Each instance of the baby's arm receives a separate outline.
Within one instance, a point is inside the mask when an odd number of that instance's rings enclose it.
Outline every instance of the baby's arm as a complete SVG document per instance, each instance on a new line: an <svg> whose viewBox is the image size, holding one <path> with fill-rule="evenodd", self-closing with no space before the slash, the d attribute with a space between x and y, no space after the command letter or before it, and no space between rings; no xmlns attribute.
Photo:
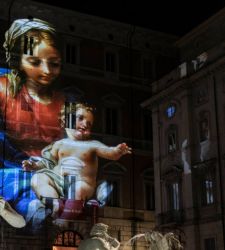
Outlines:
<svg viewBox="0 0 225 250"><path fill-rule="evenodd" d="M124 143L118 144L117 146L113 147L109 147L99 142L97 142L96 153L99 157L111 160L117 160L124 155L129 154L131 154L131 148L126 145L128 144Z"/></svg>

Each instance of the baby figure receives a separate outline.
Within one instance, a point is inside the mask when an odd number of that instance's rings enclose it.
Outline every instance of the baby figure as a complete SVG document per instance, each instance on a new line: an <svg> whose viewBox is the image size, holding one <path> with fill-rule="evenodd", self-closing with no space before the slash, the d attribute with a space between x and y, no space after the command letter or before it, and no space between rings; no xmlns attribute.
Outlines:
<svg viewBox="0 0 225 250"><path fill-rule="evenodd" d="M23 169L26 171L30 171L35 170L36 172L33 176L31 181L32 187L39 199L43 197L54 198L58 199L64 197L65 177L67 176L71 176L75 177L73 197L70 197L70 199L86 201L93 196L96 186L96 179L98 168L98 157L99 157L111 160L117 160L124 155L131 154L131 148L126 145L126 143L122 143L114 147L110 147L98 141L90 139L91 131L94 120L93 108L81 103L75 105L76 122L74 129L66 128L67 138L59 140L43 149L42 154L43 158L39 161L25 160L23 162Z"/></svg>

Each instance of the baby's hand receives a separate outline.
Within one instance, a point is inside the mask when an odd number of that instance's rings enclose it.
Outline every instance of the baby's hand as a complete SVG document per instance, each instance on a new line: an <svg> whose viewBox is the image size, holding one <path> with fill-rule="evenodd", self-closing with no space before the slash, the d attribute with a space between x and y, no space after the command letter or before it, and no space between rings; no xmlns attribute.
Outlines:
<svg viewBox="0 0 225 250"><path fill-rule="evenodd" d="M118 145L116 146L118 147L116 147L120 154L123 155L127 154L131 154L132 152L131 153L132 149L129 147L128 147L126 143L122 143Z"/></svg>
<svg viewBox="0 0 225 250"><path fill-rule="evenodd" d="M24 160L23 162L22 160L22 165L23 171L31 171L36 170L36 166L37 167L35 162L28 160Z"/></svg>

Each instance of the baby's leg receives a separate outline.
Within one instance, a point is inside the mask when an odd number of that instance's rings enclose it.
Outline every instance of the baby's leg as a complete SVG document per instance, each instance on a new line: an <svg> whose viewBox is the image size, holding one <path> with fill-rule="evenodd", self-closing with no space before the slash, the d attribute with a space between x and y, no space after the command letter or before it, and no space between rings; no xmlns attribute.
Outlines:
<svg viewBox="0 0 225 250"><path fill-rule="evenodd" d="M94 193L95 187L91 185L84 181L79 180L77 181L76 182L76 187L75 196L75 200L84 200L84 201L92 197L93 193Z"/></svg>
<svg viewBox="0 0 225 250"><path fill-rule="evenodd" d="M59 198L59 196L56 190L55 184L54 183L51 179L50 177L43 173L37 173L33 175L31 181L31 185L34 191L40 200L41 197L58 198Z"/></svg>

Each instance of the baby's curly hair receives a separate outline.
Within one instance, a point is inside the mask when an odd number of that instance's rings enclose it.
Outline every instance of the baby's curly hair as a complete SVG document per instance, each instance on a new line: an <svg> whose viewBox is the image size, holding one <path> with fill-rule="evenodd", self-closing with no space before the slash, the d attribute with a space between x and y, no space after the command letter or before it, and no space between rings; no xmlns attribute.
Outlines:
<svg viewBox="0 0 225 250"><path fill-rule="evenodd" d="M85 109L87 111L91 112L93 115L95 113L96 109L95 107L87 103L85 103L79 102L75 104L75 113L76 111L76 110L81 109Z"/></svg>
<svg viewBox="0 0 225 250"><path fill-rule="evenodd" d="M64 128L66 124L66 118L65 118L67 114L71 113L72 114L76 114L76 111L79 109L84 109L89 112L91 112L94 116L96 109L93 105L91 105L85 102L78 102L74 103L70 102L67 102L62 108L60 112L60 117L59 117L62 129L63 128Z"/></svg>

